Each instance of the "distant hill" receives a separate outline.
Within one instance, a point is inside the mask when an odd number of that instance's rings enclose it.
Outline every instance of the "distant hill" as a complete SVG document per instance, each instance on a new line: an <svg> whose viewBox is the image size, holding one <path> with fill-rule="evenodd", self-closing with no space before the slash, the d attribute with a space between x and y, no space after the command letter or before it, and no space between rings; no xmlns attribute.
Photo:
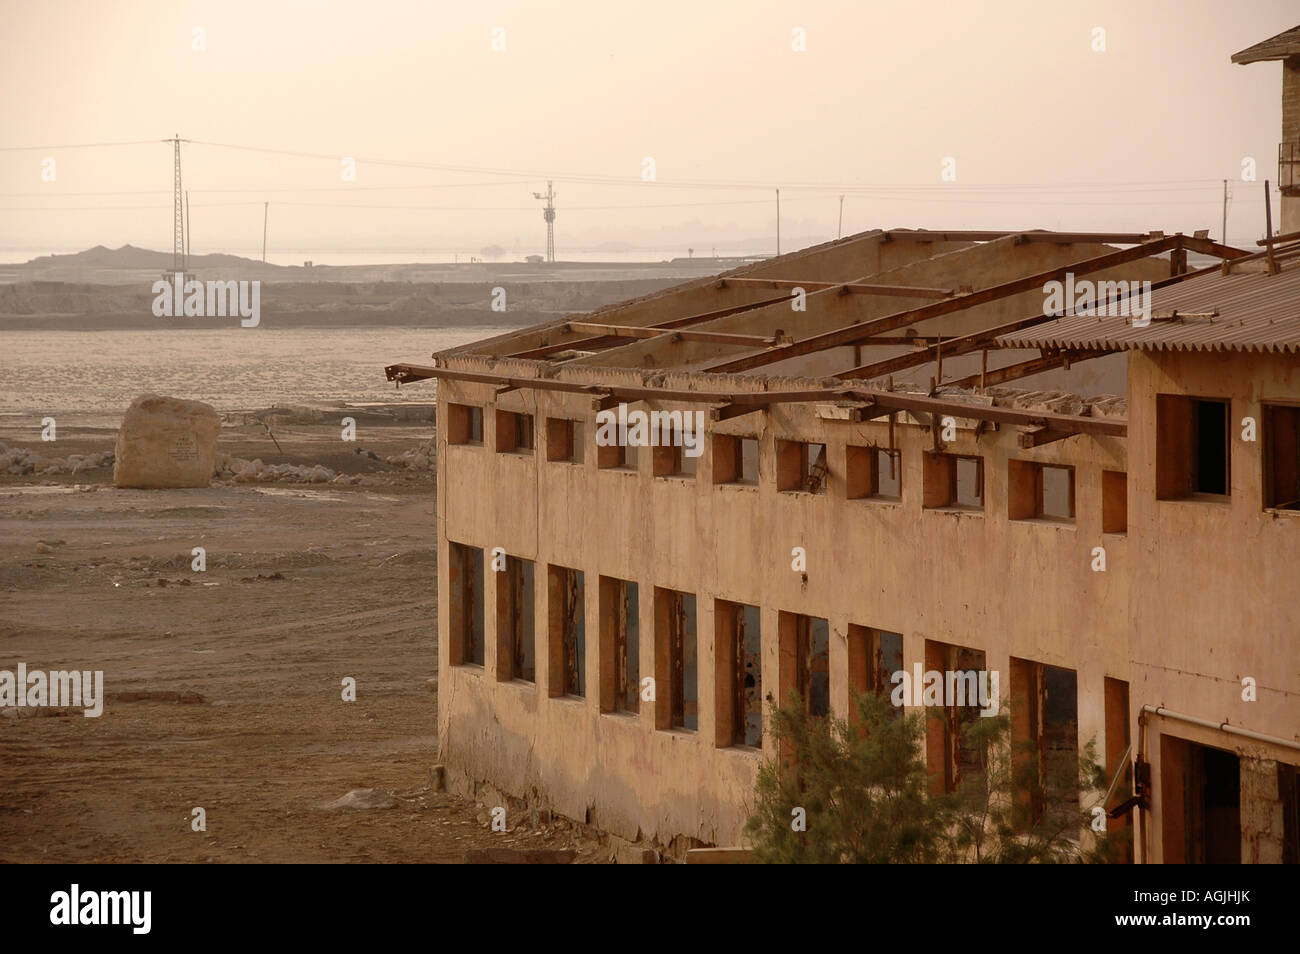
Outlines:
<svg viewBox="0 0 1300 954"><path fill-rule="evenodd" d="M33 266L78 266L135 269L165 269L171 267L173 260L172 253L139 248L128 244L113 250L99 244L81 252L62 255L37 256L25 264ZM219 253L188 256L190 268L209 267L228 267L254 265L265 268L260 261L240 256Z"/></svg>
<svg viewBox="0 0 1300 954"><path fill-rule="evenodd" d="M217 253L188 256L186 271L199 280L229 280L234 278L275 282L375 283L398 282L425 284L489 283L489 288L505 282L613 283L643 281L659 282L659 286L713 275L737 264L737 260L699 257L655 262L516 262L420 263L341 265L275 264L233 254ZM23 264L0 264L0 284L46 281L77 284L152 286L153 282L173 271L172 253L126 245L113 249L100 245L79 252L36 256Z"/></svg>

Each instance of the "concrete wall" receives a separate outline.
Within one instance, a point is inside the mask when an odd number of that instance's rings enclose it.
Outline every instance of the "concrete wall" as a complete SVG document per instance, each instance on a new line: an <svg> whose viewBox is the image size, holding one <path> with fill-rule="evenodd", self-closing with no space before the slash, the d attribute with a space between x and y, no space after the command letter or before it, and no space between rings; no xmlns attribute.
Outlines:
<svg viewBox="0 0 1300 954"><path fill-rule="evenodd" d="M459 786L487 780L513 796L539 791L566 816L588 818L625 837L686 835L720 845L738 842L761 752L715 746L714 599L761 607L764 696L778 686L777 620L781 610L829 619L832 706L843 715L848 707L848 626L855 624L903 633L905 666L923 661L926 639L984 650L1007 696L1011 656L1076 670L1079 678L1079 742L1105 744L1104 679L1129 680L1126 641L1128 582L1124 573L1092 571L1092 547L1104 544L1111 564L1126 565L1127 537L1101 534L1101 471L1125 468L1123 440L1078 438L1021 451L1014 427L978 436L963 426L949 452L986 454L986 509L983 514L922 510L923 452L932 446L929 432L900 422L895 433L903 454L903 500L896 504L844 499L846 444L888 444L888 424L823 421L808 407L784 406L717 424L716 431L761 438L760 486L712 486L711 448L704 452L696 478L653 477L644 452L637 473L597 470L590 426L584 464L547 463L543 446L531 457L492 453L491 413L483 447L440 446L440 553L451 540L534 560L539 581L548 563L581 569L586 575L588 634L599 632L596 578L604 574L640 584L641 674L653 673L653 587L672 588L697 595L700 717L697 732L655 730L651 712L632 717L598 712L599 640L587 639L588 698L548 698L545 673L535 686L495 681L495 619L488 613L485 668L448 666L448 613L440 614L440 732L444 758ZM1007 519L1007 462L1011 457L1075 465L1077 519L1072 525ZM823 495L775 491L775 441L779 439L827 442L831 482ZM502 396L501 405L550 415L590 415L590 398L523 390ZM492 387L443 381L438 400L490 404ZM791 548L807 549L808 579L791 569ZM546 587L538 585L535 618L546 620ZM489 574L485 604L495 606L496 574ZM537 659L545 659L546 632L539 626ZM446 581L440 580L440 601L448 598Z"/></svg>
<svg viewBox="0 0 1300 954"><path fill-rule="evenodd" d="M1300 563L1300 513L1262 509L1263 441L1242 441L1244 417L1260 422L1260 402L1300 403L1300 360L1295 356L1208 352L1133 353L1130 358L1129 427L1129 547L1111 569L1132 579L1129 641L1132 660L1133 738L1138 738L1140 706L1151 705L1300 742L1300 617L1295 598L1296 568ZM1156 500L1156 429L1154 395L1173 394L1229 399L1231 495L1223 499ZM1160 733L1235 752L1244 760L1265 758L1300 764L1300 750L1245 739L1172 719L1152 718L1146 732L1153 779L1162 778ZM1147 835L1148 860L1164 861L1162 786L1156 785ZM1243 678L1256 680L1256 701L1243 700ZM1243 820L1250 795L1243 784Z"/></svg>
<svg viewBox="0 0 1300 954"><path fill-rule="evenodd" d="M1095 738L1098 754L1123 750L1107 733L1106 679L1129 684L1129 736L1143 743L1157 787L1143 820L1140 859L1162 861L1161 756L1161 734L1235 751L1243 758L1300 762L1294 748L1251 742L1168 718L1137 719L1144 703L1289 739L1300 738L1300 658L1293 591L1300 550L1300 515L1261 510L1261 444L1240 441L1242 416L1258 417L1261 400L1300 401L1300 360L1264 354L1131 353L1129 438L1077 437L1023 451L1012 426L977 434L964 419L948 452L984 456L986 496L982 514L922 508L924 453L934 445L930 430L902 422L894 429L904 468L901 503L845 499L847 445L888 445L888 424L823 420L812 405L788 405L710 425L715 433L758 437L761 451L759 486L713 485L710 440L694 477L654 477L644 448L635 471L597 469L591 397L520 389L495 398L493 386L445 381L439 384L440 435L449 400L487 407L483 446L439 445L439 546L445 567L449 540L535 561L538 684L496 681L494 613L487 613L485 667L449 666L448 612L439 614L440 739L451 778L464 791L485 780L514 797L537 794L567 816L589 820L627 838L688 836L718 845L739 842L759 760L774 753L768 736L763 751L716 746L715 599L761 607L763 694L779 686L778 617L784 610L829 620L832 707L847 712L850 624L902 633L905 667L925 661L926 640L983 650L1008 696L1012 657L1077 671L1079 747ZM603 575L639 583L640 674L655 673L654 587L684 591L697 597L699 726L696 732L656 729L652 705L635 715L600 713L599 579ZM1155 500L1155 396L1158 392L1232 398L1231 496L1223 500ZM546 565L581 569L586 587L586 699L548 697ZM1009 519L1009 464L1014 459L1075 466L1076 517L1072 523ZM831 475L824 494L776 491L776 441L825 442ZM500 408L539 414L534 455L494 453L494 399ZM1262 803L1264 784L1243 763L1243 839L1268 856L1274 807ZM546 462L544 416L586 419L583 463ZM1127 472L1127 531L1102 532L1102 471ZM665 387L757 387L753 378L666 373ZM583 373L611 384L641 384L639 374L591 370ZM807 577L791 569L791 548L807 550ZM1257 702L1242 702L1243 677L1257 680ZM498 574L487 573L485 604L494 608ZM1094 571L1095 547L1105 548L1106 570ZM440 606L449 600L447 581L439 578ZM1111 735L1125 723L1111 712Z"/></svg>

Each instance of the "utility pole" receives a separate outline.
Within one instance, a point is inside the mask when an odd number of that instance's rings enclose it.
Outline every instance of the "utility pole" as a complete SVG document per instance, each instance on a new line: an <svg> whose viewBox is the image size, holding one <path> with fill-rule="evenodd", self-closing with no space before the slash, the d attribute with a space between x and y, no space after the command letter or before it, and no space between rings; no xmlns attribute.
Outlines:
<svg viewBox="0 0 1300 954"><path fill-rule="evenodd" d="M539 200L545 199L547 204L544 210L544 218L547 224L547 263L554 263L555 259L554 246L554 223L556 215L554 204L555 195L553 191L553 182L548 179L546 194L534 192L534 197Z"/></svg>
<svg viewBox="0 0 1300 954"><path fill-rule="evenodd" d="M776 253L779 257L781 253L780 230L780 189L776 188Z"/></svg>
<svg viewBox="0 0 1300 954"><path fill-rule="evenodd" d="M185 211L186 233L186 260L192 253L192 233L190 229L189 199L188 190L186 190L185 197Z"/></svg>
<svg viewBox="0 0 1300 954"><path fill-rule="evenodd" d="M1264 186L1265 200L1266 230L1265 243L1268 274L1276 274L1279 270L1273 255L1273 231L1271 223L1271 209L1270 184L1269 180L1265 180Z"/></svg>
<svg viewBox="0 0 1300 954"><path fill-rule="evenodd" d="M1228 196L1227 179L1223 179L1223 198L1221 243L1227 246L1226 224Z"/></svg>
<svg viewBox="0 0 1300 954"><path fill-rule="evenodd" d="M269 200L264 203L264 229L263 244L262 263L266 264L266 250L267 228L267 223L269 215Z"/></svg>
<svg viewBox="0 0 1300 954"><path fill-rule="evenodd" d="M837 235L837 239L842 237L843 206L845 197L844 195L839 195L839 223Z"/></svg>

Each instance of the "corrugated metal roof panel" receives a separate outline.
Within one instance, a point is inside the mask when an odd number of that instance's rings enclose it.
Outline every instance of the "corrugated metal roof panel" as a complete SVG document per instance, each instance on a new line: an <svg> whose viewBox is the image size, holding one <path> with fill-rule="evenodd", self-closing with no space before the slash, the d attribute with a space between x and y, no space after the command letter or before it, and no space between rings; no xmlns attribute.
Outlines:
<svg viewBox="0 0 1300 954"><path fill-rule="evenodd" d="M1125 350L1221 350L1300 353L1300 267L1292 267L1272 276L1256 272L1225 275L1218 271L1152 292L1152 314L1172 312L1197 313L1218 312L1218 317L1152 321L1147 327L1134 327L1127 317L1069 316L1001 336L998 341L1006 347L1043 348L1103 348Z"/></svg>

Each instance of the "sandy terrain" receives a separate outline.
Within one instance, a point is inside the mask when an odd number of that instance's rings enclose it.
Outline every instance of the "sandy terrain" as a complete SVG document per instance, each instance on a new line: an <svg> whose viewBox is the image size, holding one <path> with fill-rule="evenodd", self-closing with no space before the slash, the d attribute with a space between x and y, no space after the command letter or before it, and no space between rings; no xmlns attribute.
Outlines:
<svg viewBox="0 0 1300 954"><path fill-rule="evenodd" d="M579 861L606 860L597 834L562 822L540 825L520 810L506 817L511 833L490 832L484 808L431 790L430 773L436 750L435 560L433 476L408 472L338 449L337 429L305 426L275 432L285 454L270 453L261 427L247 426L223 433L221 450L270 463L323 463L337 471L374 476L371 486L239 484L199 490L119 491L111 486L111 468L51 479L0 477L0 669L103 669L106 700L101 718L13 708L0 718L0 861L121 862L460 862L473 848L580 848ZM406 450L430 436L425 427L394 427L367 446L381 457ZM373 789L393 807L364 809L322 807L355 789ZM112 449L109 441L60 433L60 455ZM206 548L207 572L190 570L194 546ZM356 679L356 702L341 701L341 679ZM206 832L191 831L192 808L206 809Z"/></svg>

